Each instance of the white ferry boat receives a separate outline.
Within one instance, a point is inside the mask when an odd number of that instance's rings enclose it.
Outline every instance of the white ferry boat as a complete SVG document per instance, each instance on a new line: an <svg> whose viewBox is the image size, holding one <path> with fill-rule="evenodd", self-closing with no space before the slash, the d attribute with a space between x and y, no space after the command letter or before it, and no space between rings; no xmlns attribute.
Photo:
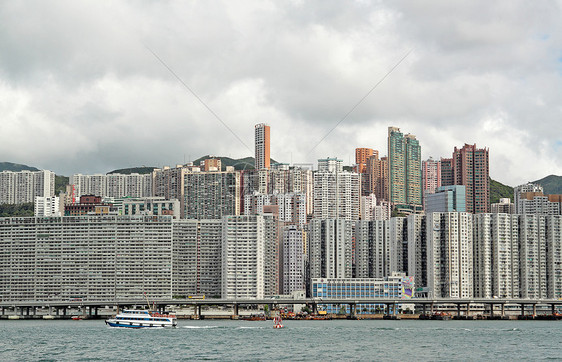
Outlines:
<svg viewBox="0 0 562 362"><path fill-rule="evenodd" d="M105 323L112 327L140 328L161 327L177 327L177 319L175 315L171 314L162 314L154 311L144 310L124 310L114 317L106 320Z"/></svg>

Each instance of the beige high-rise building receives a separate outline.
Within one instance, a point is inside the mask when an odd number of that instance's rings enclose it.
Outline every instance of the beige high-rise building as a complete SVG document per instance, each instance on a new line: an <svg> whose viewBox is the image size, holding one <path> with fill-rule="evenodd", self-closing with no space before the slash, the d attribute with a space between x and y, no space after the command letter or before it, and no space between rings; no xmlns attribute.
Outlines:
<svg viewBox="0 0 562 362"><path fill-rule="evenodd" d="M259 170L264 169L270 169L270 126L264 123L259 124L255 125L255 169Z"/></svg>

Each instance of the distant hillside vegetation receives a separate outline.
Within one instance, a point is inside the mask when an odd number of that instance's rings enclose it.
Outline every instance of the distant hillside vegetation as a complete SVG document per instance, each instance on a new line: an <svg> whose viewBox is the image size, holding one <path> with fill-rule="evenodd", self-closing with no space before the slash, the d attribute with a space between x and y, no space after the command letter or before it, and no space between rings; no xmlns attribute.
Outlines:
<svg viewBox="0 0 562 362"><path fill-rule="evenodd" d="M66 187L69 183L69 177L65 176L57 175L55 175L55 196L58 196L61 192L65 192L66 191Z"/></svg>
<svg viewBox="0 0 562 362"><path fill-rule="evenodd" d="M143 174L148 174L152 172L156 167L151 167L141 166L143 167L139 167L120 169L114 170L107 173L108 174L130 174L134 173Z"/></svg>
<svg viewBox="0 0 562 362"><path fill-rule="evenodd" d="M533 183L541 185L545 194L562 194L562 176L550 175L548 176L536 181L533 181Z"/></svg>
<svg viewBox="0 0 562 362"><path fill-rule="evenodd" d="M40 171L37 168L21 164L19 164L8 162L0 162L0 172L3 171L12 171L16 172L25 170L34 171Z"/></svg>
<svg viewBox="0 0 562 362"><path fill-rule="evenodd" d="M503 184L490 178L490 203L498 203L500 198L509 198L513 203L513 187L509 186Z"/></svg>
<svg viewBox="0 0 562 362"><path fill-rule="evenodd" d="M228 157L216 156L211 156L207 155L194 160L193 163L195 165L199 165L201 161L210 158L217 158L221 159L222 170L226 170L226 166L233 166L237 170L247 170L254 169L255 161L253 157L248 157L237 159L233 159ZM272 165L278 162L270 158L270 162Z"/></svg>
<svg viewBox="0 0 562 362"><path fill-rule="evenodd" d="M34 216L34 203L25 203L23 204L0 204L0 217L17 217Z"/></svg>

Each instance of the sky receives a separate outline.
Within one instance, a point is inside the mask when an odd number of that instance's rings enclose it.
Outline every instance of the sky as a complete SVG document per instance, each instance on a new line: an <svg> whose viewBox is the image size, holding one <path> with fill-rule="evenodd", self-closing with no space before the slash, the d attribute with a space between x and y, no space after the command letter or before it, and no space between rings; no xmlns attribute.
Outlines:
<svg viewBox="0 0 562 362"><path fill-rule="evenodd" d="M422 159L446 157L466 143L490 149L490 177L513 187L552 174L562 175L562 43L561 1L389 1L55 1L15 1L0 2L0 160L49 169L61 175L105 173L118 168L183 164L208 154L236 158L254 156L254 124L267 122L271 127L271 157L280 163L315 163L318 158L337 157L353 165L355 147L369 147L386 156L388 126L394 126L417 137L422 149Z"/></svg>

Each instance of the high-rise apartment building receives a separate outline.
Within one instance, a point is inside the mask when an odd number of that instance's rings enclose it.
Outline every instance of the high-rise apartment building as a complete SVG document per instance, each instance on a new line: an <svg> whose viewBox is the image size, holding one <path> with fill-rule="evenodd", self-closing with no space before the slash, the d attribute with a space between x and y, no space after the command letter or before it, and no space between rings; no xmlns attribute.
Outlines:
<svg viewBox="0 0 562 362"><path fill-rule="evenodd" d="M500 213L515 214L515 206L511 201L509 198L500 198L498 203L495 203L491 204L491 213Z"/></svg>
<svg viewBox="0 0 562 362"><path fill-rule="evenodd" d="M434 160L430 157L429 159L422 162L422 179L423 185L422 187L425 192L432 193L439 187L441 186L441 161Z"/></svg>
<svg viewBox="0 0 562 362"><path fill-rule="evenodd" d="M425 212L429 214L433 212L466 212L466 187L463 185L451 185L449 186L442 186L436 189L435 193L426 194L425 205Z"/></svg>
<svg viewBox="0 0 562 362"><path fill-rule="evenodd" d="M355 151L355 167L354 172L362 174L366 171L367 160L376 153L378 157L378 151L368 148L356 148Z"/></svg>
<svg viewBox="0 0 562 362"><path fill-rule="evenodd" d="M453 213L432 213L427 215L427 284L431 298L473 298L473 230L472 215L468 213Z"/></svg>
<svg viewBox="0 0 562 362"><path fill-rule="evenodd" d="M228 299L239 298L262 298L266 296L279 294L279 232L277 218L269 213L264 215L238 216L224 216L223 221L222 260L222 298Z"/></svg>
<svg viewBox="0 0 562 362"><path fill-rule="evenodd" d="M390 275L391 265L391 256L390 233L389 228L390 224L390 220L384 220L366 221L362 220L356 222L355 227L355 278L381 278Z"/></svg>
<svg viewBox="0 0 562 362"><path fill-rule="evenodd" d="M221 296L222 262L222 220L177 220L173 222L174 255L173 264L173 288L174 294L186 297L192 295L202 295L212 298Z"/></svg>
<svg viewBox="0 0 562 362"><path fill-rule="evenodd" d="M221 171L203 172L191 171L184 174L184 189L183 193L185 197L184 204L185 210L183 214L185 218L192 219L220 219L224 216L229 215L240 215L240 173L231 167L227 167L227 171Z"/></svg>
<svg viewBox="0 0 562 362"><path fill-rule="evenodd" d="M54 172L46 170L38 171L29 171L25 170L20 172L6 171L0 172L0 204L10 204L33 203L36 196L45 197L53 197L55 192L55 176Z"/></svg>
<svg viewBox="0 0 562 362"><path fill-rule="evenodd" d="M36 196L34 204L34 217L42 217L61 216L60 202L59 197L53 196L55 197L44 197Z"/></svg>
<svg viewBox="0 0 562 362"><path fill-rule="evenodd" d="M383 157L379 159L378 151L374 151L373 155L367 159L365 171L362 177L362 195L365 196L374 193L378 200L382 200L389 201L388 186L389 185L388 178L388 166L387 157Z"/></svg>
<svg viewBox="0 0 562 362"><path fill-rule="evenodd" d="M151 298L172 298L173 246L172 218L167 217L82 216L78 217L38 218L0 218L0 293L3 301L67 301L77 297L85 301L111 301L141 299L144 291Z"/></svg>
<svg viewBox="0 0 562 362"><path fill-rule="evenodd" d="M474 296L478 298L518 298L520 289L519 282L519 219L517 215L499 214L475 214L474 219Z"/></svg>
<svg viewBox="0 0 562 362"><path fill-rule="evenodd" d="M282 294L290 294L296 291L305 290L304 248L305 235L301 229L294 225L291 225L284 228L282 240L282 253L281 257L282 263Z"/></svg>
<svg viewBox="0 0 562 362"><path fill-rule="evenodd" d="M515 213L519 214L523 214L523 209L520 203L521 195L523 194L527 194L526 198L529 198L527 193L534 193L538 195L543 195L543 191L544 191L542 186L538 184L534 184L529 182L525 184L514 187L514 195Z"/></svg>
<svg viewBox="0 0 562 362"><path fill-rule="evenodd" d="M360 211L359 209L360 199L360 174L345 171L341 172L337 171L333 172L329 170L334 168L329 168L314 173L314 217L320 219L334 219L336 218L350 220L358 220Z"/></svg>
<svg viewBox="0 0 562 362"><path fill-rule="evenodd" d="M434 160L430 157L429 159L422 162L422 187L423 199L424 211L425 209L425 201L426 195L434 193L437 188L441 186L441 161Z"/></svg>
<svg viewBox="0 0 562 362"><path fill-rule="evenodd" d="M310 278L350 278L352 275L352 250L353 222L341 219L329 219L325 220L317 219L313 219L308 225L307 241L309 262Z"/></svg>
<svg viewBox="0 0 562 362"><path fill-rule="evenodd" d="M466 211L472 213L488 213L490 210L490 192L489 169L489 152L487 148L478 148L474 145L465 144L461 149L455 148L453 154L454 185L466 185Z"/></svg>
<svg viewBox="0 0 562 362"><path fill-rule="evenodd" d="M255 170L270 169L270 126L264 123L259 124L255 125Z"/></svg>
<svg viewBox="0 0 562 362"><path fill-rule="evenodd" d="M389 176L388 180L389 184L389 201L395 205L399 210L407 212L417 211L421 210L422 204L421 160L421 148L417 139L412 134L403 135L398 127L388 127L388 162Z"/></svg>
<svg viewBox="0 0 562 362"><path fill-rule="evenodd" d="M455 179L453 163L453 159L451 158L441 158L440 162L441 172L441 186L444 186L455 185Z"/></svg>
<svg viewBox="0 0 562 362"><path fill-rule="evenodd" d="M392 208L390 203L386 201L378 201L375 195L376 194L372 194L368 196L361 196L360 203L360 219L369 221L376 220L387 220L391 218Z"/></svg>

